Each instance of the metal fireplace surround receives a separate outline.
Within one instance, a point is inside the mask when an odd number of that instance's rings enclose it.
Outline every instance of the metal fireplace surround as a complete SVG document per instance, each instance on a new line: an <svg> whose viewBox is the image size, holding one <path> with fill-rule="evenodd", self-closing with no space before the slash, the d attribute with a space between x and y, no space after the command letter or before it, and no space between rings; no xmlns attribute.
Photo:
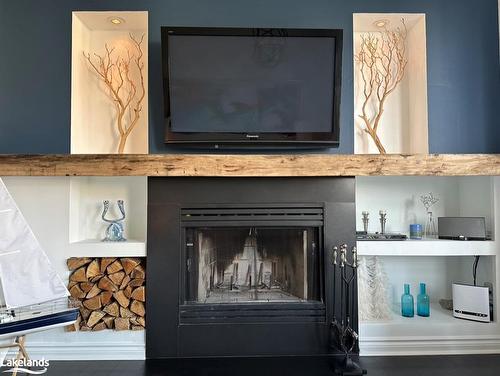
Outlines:
<svg viewBox="0 0 500 376"><path fill-rule="evenodd" d="M330 354L330 324L334 315L340 315L339 292L339 280L335 281L330 256L331 247L344 243L352 247L355 241L354 178L148 178L148 254L147 295L148 328L146 338L146 354L148 359L187 357L315 355ZM353 314L354 329L357 330L357 316Z"/></svg>

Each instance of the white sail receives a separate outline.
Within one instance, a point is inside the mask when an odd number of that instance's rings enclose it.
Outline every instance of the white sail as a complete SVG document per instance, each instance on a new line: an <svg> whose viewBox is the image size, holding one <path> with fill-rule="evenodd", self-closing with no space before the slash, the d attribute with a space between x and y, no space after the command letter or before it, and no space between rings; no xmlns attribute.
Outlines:
<svg viewBox="0 0 500 376"><path fill-rule="evenodd" d="M69 293L62 281L50 263L48 258L16 204L2 180L0 178L0 279L6 306L12 308L27 306L67 297Z"/></svg>

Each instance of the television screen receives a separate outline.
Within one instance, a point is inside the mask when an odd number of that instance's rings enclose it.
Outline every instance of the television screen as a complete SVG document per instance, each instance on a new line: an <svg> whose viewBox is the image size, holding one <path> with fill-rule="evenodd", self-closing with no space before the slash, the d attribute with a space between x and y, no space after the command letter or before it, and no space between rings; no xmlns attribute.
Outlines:
<svg viewBox="0 0 500 376"><path fill-rule="evenodd" d="M333 33L315 33L302 35L296 31L293 36L283 29L268 35L254 31L248 33L217 29L214 33L190 33L175 31L166 34L166 53L167 63L165 67L168 95L169 132L173 134L203 134L207 135L236 134L262 136L273 134L333 134L338 109L335 105L336 99L336 71L337 35Z"/></svg>

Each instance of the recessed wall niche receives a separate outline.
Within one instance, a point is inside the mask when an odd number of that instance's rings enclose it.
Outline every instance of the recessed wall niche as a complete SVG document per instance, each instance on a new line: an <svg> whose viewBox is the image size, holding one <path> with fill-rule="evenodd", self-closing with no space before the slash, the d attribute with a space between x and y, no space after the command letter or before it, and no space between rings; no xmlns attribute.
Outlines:
<svg viewBox="0 0 500 376"><path fill-rule="evenodd" d="M119 153L120 135L118 121L120 106L123 114L122 126L124 130L130 125L136 113L135 109L141 107L139 119L126 139L122 153L148 154L148 12L112 12L73 12L72 21L72 83L71 106L71 154L102 154ZM123 57L126 63L129 58L128 51L132 58L129 63L129 81L126 77L125 67L121 65L122 77L116 72L113 78L114 88L122 99L122 103L116 100L111 90L103 81L103 77L96 72L84 54L89 54L96 67L100 68L98 55L107 59L106 45L111 52L109 64L105 59L105 66L117 70L118 57ZM143 81L136 60L141 55L134 40L141 42L142 56L141 60ZM127 107L129 95L135 90L135 96ZM144 96L142 96L142 81L144 85ZM119 82L122 78L124 82L120 88ZM131 86L130 81L134 83L135 89ZM139 106L135 105L142 97Z"/></svg>
<svg viewBox="0 0 500 376"><path fill-rule="evenodd" d="M118 255L125 257L136 257L145 256L147 207L147 178L143 177L70 177L69 227L69 242L71 256L78 257L110 257ZM120 218L121 214L117 206L117 200L124 200L125 219L123 223L125 241L102 241L109 223L104 222L101 217L103 212L103 200L109 200L109 211L105 218L110 219Z"/></svg>
<svg viewBox="0 0 500 376"><path fill-rule="evenodd" d="M428 123L427 100L426 23L425 14L381 13L353 14L353 37L354 55L360 55L362 43L362 36L370 35L379 39L379 48L381 44L381 35L385 29L392 31L399 28L404 31L403 18L406 26L405 54L407 61L401 81L384 102L384 109L376 133L387 153L398 153L409 154L428 153ZM365 131L366 127L365 122L361 117L365 100L365 87L359 59L354 58L354 149L356 154L379 154L380 150L370 134ZM366 108L367 118L375 119L377 112L377 104L376 91L372 91L372 96L368 102ZM369 82L369 77L365 73L365 80ZM367 94L371 93L367 85ZM384 68L380 67L381 74ZM384 59L388 58L380 55Z"/></svg>

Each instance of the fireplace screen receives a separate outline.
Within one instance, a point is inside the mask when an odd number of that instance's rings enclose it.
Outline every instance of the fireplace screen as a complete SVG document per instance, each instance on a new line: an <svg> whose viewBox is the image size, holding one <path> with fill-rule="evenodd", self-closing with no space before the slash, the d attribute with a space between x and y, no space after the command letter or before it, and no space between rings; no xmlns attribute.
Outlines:
<svg viewBox="0 0 500 376"><path fill-rule="evenodd" d="M186 269L185 278L186 303L201 304L288 302L322 301L320 242L320 234L319 227L267 227L209 227L205 228L189 227L185 229Z"/></svg>

